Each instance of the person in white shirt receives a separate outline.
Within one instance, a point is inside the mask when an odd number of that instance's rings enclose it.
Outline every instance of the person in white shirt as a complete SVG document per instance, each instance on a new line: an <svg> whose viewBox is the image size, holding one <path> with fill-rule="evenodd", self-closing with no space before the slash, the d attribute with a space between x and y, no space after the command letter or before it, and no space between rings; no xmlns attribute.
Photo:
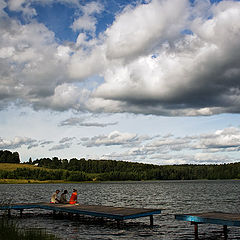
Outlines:
<svg viewBox="0 0 240 240"><path fill-rule="evenodd" d="M58 198L58 194L60 191L61 190L56 190L56 192L52 195L50 203L59 203L60 202Z"/></svg>

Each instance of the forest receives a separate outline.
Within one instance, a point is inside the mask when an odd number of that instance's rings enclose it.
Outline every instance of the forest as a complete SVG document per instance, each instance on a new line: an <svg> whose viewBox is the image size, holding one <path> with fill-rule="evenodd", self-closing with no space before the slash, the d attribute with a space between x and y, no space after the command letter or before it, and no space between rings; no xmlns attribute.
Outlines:
<svg viewBox="0 0 240 240"><path fill-rule="evenodd" d="M136 181L149 180L186 180L207 179L211 180L218 179L240 179L240 163L234 163L213 165L195 165L191 164L179 165L157 165L111 160L85 160L84 158L78 159L74 158L69 160L53 157L52 159L48 158L44 158L33 160L30 158L28 162L29 165L37 166L37 169L29 168L18 168L12 171L4 170L0 170L0 179L31 179L43 181L44 180L84 181L119 181L132 180ZM2 155L0 155L1 162L4 162ZM6 162L9 162L10 157L6 158ZM13 154L16 156L19 154Z"/></svg>

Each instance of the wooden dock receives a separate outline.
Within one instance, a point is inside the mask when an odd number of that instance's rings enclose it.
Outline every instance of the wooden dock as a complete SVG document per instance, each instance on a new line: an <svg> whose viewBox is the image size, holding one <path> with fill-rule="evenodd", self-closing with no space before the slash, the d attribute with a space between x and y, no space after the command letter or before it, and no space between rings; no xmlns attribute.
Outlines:
<svg viewBox="0 0 240 240"><path fill-rule="evenodd" d="M162 213L160 209L154 209L140 208L116 207L97 205L92 205L72 204L74 205L68 204L63 204L41 203L21 203L19 204L14 204L4 205L0 206L0 210L7 210L10 217L11 213L11 210L19 210L21 217L24 209L35 209L35 208L39 209L52 210L54 213L59 212L72 214L85 215L103 218L113 219L119 222L128 219L132 219L150 216L150 225L153 226L153 215Z"/></svg>
<svg viewBox="0 0 240 240"><path fill-rule="evenodd" d="M224 238L227 239L227 235L228 229L227 231L227 226L235 226L240 227L240 214L234 213L212 212L206 212L208 213L182 214L175 215L175 219L185 221L191 222L191 224L194 224L195 234L195 239L198 239L198 224L214 224L221 225L223 226Z"/></svg>

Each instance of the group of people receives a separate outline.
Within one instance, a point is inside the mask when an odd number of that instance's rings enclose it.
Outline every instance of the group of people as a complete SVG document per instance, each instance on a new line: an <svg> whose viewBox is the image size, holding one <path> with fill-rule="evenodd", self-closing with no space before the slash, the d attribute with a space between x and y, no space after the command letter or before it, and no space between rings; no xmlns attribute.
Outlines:
<svg viewBox="0 0 240 240"><path fill-rule="evenodd" d="M56 192L52 195L50 203L55 203L68 204L66 203L72 204L76 204L77 202L77 190L75 189L74 188L71 196L68 202L67 197L68 191L66 190L64 190L60 197L59 199L58 197L59 192L60 194L60 190L56 190Z"/></svg>

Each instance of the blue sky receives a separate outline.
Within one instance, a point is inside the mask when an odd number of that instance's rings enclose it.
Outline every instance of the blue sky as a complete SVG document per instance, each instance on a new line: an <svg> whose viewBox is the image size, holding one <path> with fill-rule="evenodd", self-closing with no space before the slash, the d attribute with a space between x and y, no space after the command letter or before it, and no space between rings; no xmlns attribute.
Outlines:
<svg viewBox="0 0 240 240"><path fill-rule="evenodd" d="M152 0L132 1L108 0L96 1L64 0L0 0L0 149L20 152L21 162L43 157L102 159L110 159L159 164L200 164L236 162L240 160L239 152L240 146L240 89L240 1L224 1Z"/></svg>

